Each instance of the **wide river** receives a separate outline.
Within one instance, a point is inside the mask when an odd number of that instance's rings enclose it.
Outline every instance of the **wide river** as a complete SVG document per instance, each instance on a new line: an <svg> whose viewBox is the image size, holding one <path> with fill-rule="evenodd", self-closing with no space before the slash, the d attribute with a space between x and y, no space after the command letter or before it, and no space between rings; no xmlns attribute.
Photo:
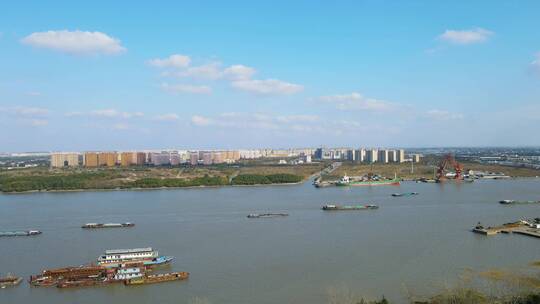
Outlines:
<svg viewBox="0 0 540 304"><path fill-rule="evenodd" d="M64 193L0 194L0 230L39 229L44 234L33 237L0 238L0 274L11 273L26 277L48 268L79 265L92 262L107 249L154 247L162 254L175 256L176 260L166 270L191 272L190 280L134 287L121 285L72 289L32 288L25 281L19 287L0 289L0 303L35 303L46 304L77 303L111 303L122 304L153 303L199 303L193 299L202 298L204 303L326 303L329 289L349 289L369 297L384 296L398 303L405 302L406 291L418 294L428 293L454 280L467 269L482 270L493 268L520 269L540 258L540 239L517 235L500 235L488 237L471 233L470 229L479 221L490 226L540 215L540 205L503 206L497 203L502 199L540 200L540 179L479 181L469 184L426 184L407 182L399 186L336 188L315 189L310 183L288 186L236 187L135 191L76 192ZM372 203L381 206L377 211L326 212L319 209L323 204L332 203ZM80 229L81 225L88 222L127 222L137 223L134 228L92 230ZM254 212L288 212L289 217L266 219L247 219L246 215ZM395 198L390 193L417 191L419 196Z"/></svg>

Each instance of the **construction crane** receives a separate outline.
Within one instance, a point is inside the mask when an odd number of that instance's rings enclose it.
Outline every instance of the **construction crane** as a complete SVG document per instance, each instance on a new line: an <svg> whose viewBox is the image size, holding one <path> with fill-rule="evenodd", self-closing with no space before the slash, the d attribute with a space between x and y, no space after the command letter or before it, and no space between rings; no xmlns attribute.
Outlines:
<svg viewBox="0 0 540 304"><path fill-rule="evenodd" d="M448 177L446 176L447 168L449 167L453 167L455 174L453 178L453 179L457 180L461 180L463 176L462 174L463 170L463 165L458 162L455 159L451 154L447 154L440 162L437 170L436 179L438 182L446 180Z"/></svg>

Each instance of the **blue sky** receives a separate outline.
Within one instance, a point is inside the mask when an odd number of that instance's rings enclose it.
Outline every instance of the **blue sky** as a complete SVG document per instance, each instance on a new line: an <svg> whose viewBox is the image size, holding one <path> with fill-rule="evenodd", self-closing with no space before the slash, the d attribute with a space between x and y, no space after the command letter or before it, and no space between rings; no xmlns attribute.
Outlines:
<svg viewBox="0 0 540 304"><path fill-rule="evenodd" d="M0 151L186 148L232 148L325 146L386 146L391 147L540 145L540 39L538 35L540 3L536 1L450 1L446 3L421 1L336 1L332 2L298 1L201 1L134 4L94 1L87 3L27 1L0 4Z"/></svg>

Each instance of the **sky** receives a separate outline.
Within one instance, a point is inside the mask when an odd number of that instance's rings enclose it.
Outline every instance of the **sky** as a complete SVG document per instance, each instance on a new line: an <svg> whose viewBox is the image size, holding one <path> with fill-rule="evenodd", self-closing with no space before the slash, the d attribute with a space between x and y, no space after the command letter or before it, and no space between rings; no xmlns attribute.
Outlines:
<svg viewBox="0 0 540 304"><path fill-rule="evenodd" d="M45 1L6 1L0 5L0 152L162 149L222 149L338 146L361 147L515 146L540 146L540 24L539 1L164 1L157 3L133 3L125 1Z"/></svg>

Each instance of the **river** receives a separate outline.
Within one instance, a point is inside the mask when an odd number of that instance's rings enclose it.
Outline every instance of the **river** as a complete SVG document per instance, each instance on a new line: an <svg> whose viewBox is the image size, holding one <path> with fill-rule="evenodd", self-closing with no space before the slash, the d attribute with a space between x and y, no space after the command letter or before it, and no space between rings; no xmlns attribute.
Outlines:
<svg viewBox="0 0 540 304"><path fill-rule="evenodd" d="M417 294L428 293L448 282L452 282L466 269L482 270L493 268L519 269L540 258L540 239L516 235L500 235L488 237L471 233L470 229L479 221L487 225L495 225L523 218L540 217L540 205L503 206L497 203L502 199L540 200L540 179L488 180L462 184L427 184L406 182L399 186L325 188L317 189L308 183L283 186L235 187L158 190L12 194L0 194L0 230L39 229L44 234L33 237L0 238L0 274L11 272L25 278L44 269L92 262L107 249L144 247L151 246L164 255L172 255L177 258L167 270L191 272L190 280L134 287L119 285L77 289L31 288L25 281L19 287L0 289L0 303L38 303L43 304L80 303L114 303L118 304L155 303L192 303L195 297L203 298L205 303L326 303L328 290L347 288L368 297L384 296L398 303L405 302L406 291ZM331 203L372 203L381 206L377 211L325 212L320 210L322 204ZM127 222L136 222L135 228L88 230L79 227L88 222ZM265 219L248 219L245 215L255 212L287 212L289 217ZM395 198L390 193L417 191L418 196Z"/></svg>

